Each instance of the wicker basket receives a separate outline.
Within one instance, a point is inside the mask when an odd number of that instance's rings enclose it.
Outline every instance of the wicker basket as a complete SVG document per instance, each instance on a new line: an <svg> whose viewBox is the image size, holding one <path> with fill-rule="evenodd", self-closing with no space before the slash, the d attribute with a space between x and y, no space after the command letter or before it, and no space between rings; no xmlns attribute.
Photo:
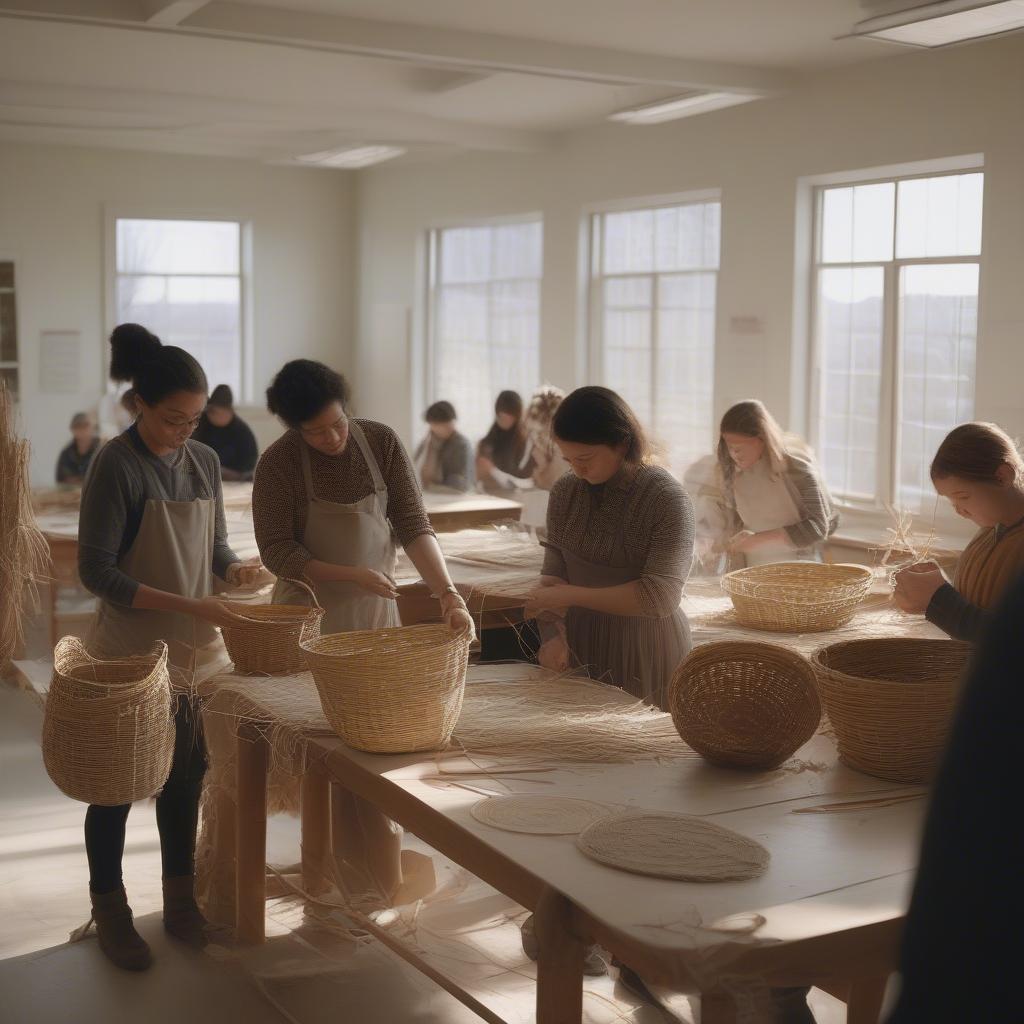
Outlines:
<svg viewBox="0 0 1024 1024"><path fill-rule="evenodd" d="M461 712L469 650L469 638L453 633L446 625L428 624L332 634L301 644L318 689L325 716L341 739L355 749L377 753L400 753L441 749L447 745Z"/></svg>
<svg viewBox="0 0 1024 1024"><path fill-rule="evenodd" d="M319 637L324 609L320 606L312 589L300 581L289 581L307 590L313 602L312 606L275 604L253 605L236 602L224 602L228 609L245 619L244 623L222 627L224 641L237 673L272 675L295 673L305 670L306 662L300 647L301 643Z"/></svg>
<svg viewBox="0 0 1024 1024"><path fill-rule="evenodd" d="M745 626L770 631L800 633L824 631L847 624L872 585L873 575L867 567L850 564L825 564L810 562L784 562L751 567L731 572L722 578L722 587L731 597L738 620Z"/></svg>
<svg viewBox="0 0 1024 1024"><path fill-rule="evenodd" d="M834 729L841 760L854 769L885 780L910 783L926 782L932 775L943 750L959 690L959 683L971 651L970 645L953 640L905 639L857 639L824 647L812 656L821 699Z"/></svg>
<svg viewBox="0 0 1024 1024"><path fill-rule="evenodd" d="M119 806L152 796L162 788L170 771L174 749L175 731L167 663L167 645L160 642L148 656L102 661L91 658L78 638L68 636L59 642L54 653L54 674L46 702L42 741L44 764L51 779L67 796L93 805Z"/></svg>
<svg viewBox="0 0 1024 1024"><path fill-rule="evenodd" d="M682 739L713 764L734 768L767 769L777 767L812 737L820 721L821 709L816 689L814 671L806 658L775 644L727 641L703 645L689 655L678 668L670 686L669 707L674 723Z"/></svg>

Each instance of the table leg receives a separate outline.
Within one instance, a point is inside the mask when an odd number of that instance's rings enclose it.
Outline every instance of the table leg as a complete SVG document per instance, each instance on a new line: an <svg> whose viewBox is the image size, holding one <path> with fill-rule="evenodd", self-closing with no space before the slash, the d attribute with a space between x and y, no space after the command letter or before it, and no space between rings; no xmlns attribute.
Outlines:
<svg viewBox="0 0 1024 1024"><path fill-rule="evenodd" d="M548 889L542 894L534 913L535 932L538 943L538 956L536 1014L536 1024L580 1024L582 1017L583 973L585 942L577 933L574 908L568 899L554 890Z"/></svg>
<svg viewBox="0 0 1024 1024"><path fill-rule="evenodd" d="M341 872L345 865L353 869L356 879L345 882L347 888L365 888L368 883L376 887L383 896L390 899L401 886L403 879L401 863L401 830L382 812L371 803L355 795L338 783L331 782L331 830L336 868Z"/></svg>
<svg viewBox="0 0 1024 1024"><path fill-rule="evenodd" d="M265 739L257 730L241 727L238 733L237 746L236 877L237 937L240 942L259 943L265 940L267 786L269 748Z"/></svg>
<svg viewBox="0 0 1024 1024"><path fill-rule="evenodd" d="M328 858L330 847L330 820L329 805L330 791L326 774L318 768L312 767L302 776L300 796L302 881L304 890L311 895L318 895L328 887Z"/></svg>
<svg viewBox="0 0 1024 1024"><path fill-rule="evenodd" d="M847 999L847 1024L878 1024L884 998L888 977L883 975L856 979L851 982Z"/></svg>

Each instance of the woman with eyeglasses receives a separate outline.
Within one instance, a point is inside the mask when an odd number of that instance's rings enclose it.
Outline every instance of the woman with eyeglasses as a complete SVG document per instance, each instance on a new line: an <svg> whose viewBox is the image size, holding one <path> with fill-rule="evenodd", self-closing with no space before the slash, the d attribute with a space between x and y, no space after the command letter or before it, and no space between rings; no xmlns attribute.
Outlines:
<svg viewBox="0 0 1024 1024"><path fill-rule="evenodd" d="M83 489L79 527L79 574L84 585L100 599L86 644L94 658L109 659L148 654L159 640L167 643L174 696L176 738L171 773L155 804L162 856L165 929L174 936L197 947L205 943L206 923L194 901L194 855L200 794L206 768L205 745L198 704L190 689L195 680L229 664L218 629L236 618L211 593L212 574L231 584L248 584L258 577L260 565L241 562L227 542L218 460L214 451L190 439L207 401L207 380L199 363L183 349L165 345L139 324L122 324L111 333L111 378L132 384L136 399L137 421L96 453ZM93 912L102 951L119 967L140 971L150 965L150 948L135 930L122 881L121 865L129 806L89 806L84 825Z"/></svg>
<svg viewBox="0 0 1024 1024"><path fill-rule="evenodd" d="M347 415L349 393L345 378L320 362L301 359L288 362L277 374L267 392L267 407L290 429L265 451L257 465L253 493L253 515L257 542L265 564L278 578L273 600L282 603L308 604L308 594L290 580L307 580L325 611L321 629L326 633L400 626L394 572L399 542L439 601L444 620L458 632L471 632L473 625L464 602L452 583L422 501L413 466L397 434L387 425Z"/></svg>

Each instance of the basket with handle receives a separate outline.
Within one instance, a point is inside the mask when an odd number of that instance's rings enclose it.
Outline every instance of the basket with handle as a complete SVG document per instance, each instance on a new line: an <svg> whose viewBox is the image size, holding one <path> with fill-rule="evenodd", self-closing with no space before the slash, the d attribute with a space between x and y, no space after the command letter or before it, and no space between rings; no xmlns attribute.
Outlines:
<svg viewBox="0 0 1024 1024"><path fill-rule="evenodd" d="M941 639L890 638L846 641L821 648L812 657L821 699L835 732L840 759L854 769L889 781L911 783L927 782L935 770L944 747L971 647L967 643Z"/></svg>
<svg viewBox="0 0 1024 1024"><path fill-rule="evenodd" d="M67 796L90 804L119 806L152 796L162 788L170 771L174 748L175 730L165 642L158 643L148 655L103 661L92 658L77 637L63 637L54 650L54 672L45 707L42 740L43 760L50 778Z"/></svg>
<svg viewBox="0 0 1024 1024"><path fill-rule="evenodd" d="M300 580L288 580L309 593L312 602L310 606L277 604L255 605L229 601L223 602L228 609L243 620L221 628L225 645L238 673L276 675L303 671L307 665L299 644L319 636L324 610L320 605L312 588Z"/></svg>
<svg viewBox="0 0 1024 1024"><path fill-rule="evenodd" d="M669 694L669 709L680 737L712 764L734 768L767 769L777 767L813 736L822 715L812 666L804 657L777 644L725 641L698 646L680 665L673 678Z"/></svg>
<svg viewBox="0 0 1024 1024"><path fill-rule="evenodd" d="M729 573L722 578L722 588L731 598L737 618L742 625L768 631L802 633L835 629L848 623L872 585L873 575L868 567L852 564L828 564L809 562L782 562L745 568Z"/></svg>
<svg viewBox="0 0 1024 1024"><path fill-rule="evenodd" d="M304 642L301 646L317 687L326 719L341 739L355 749L377 753L401 753L443 749L449 741L462 708L470 641L468 636L455 633L442 623L331 634Z"/></svg>

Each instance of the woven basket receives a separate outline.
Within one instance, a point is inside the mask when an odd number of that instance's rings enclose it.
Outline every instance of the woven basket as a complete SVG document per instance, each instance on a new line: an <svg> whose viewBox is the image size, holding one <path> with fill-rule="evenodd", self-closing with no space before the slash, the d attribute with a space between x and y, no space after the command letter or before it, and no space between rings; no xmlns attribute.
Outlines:
<svg viewBox="0 0 1024 1024"><path fill-rule="evenodd" d="M805 658L776 644L725 641L703 645L691 653L678 668L670 685L669 706L676 729L684 741L713 764L733 768L766 769L777 767L813 736L820 722L821 710L816 688L814 670Z"/></svg>
<svg viewBox="0 0 1024 1024"><path fill-rule="evenodd" d="M236 602L224 602L227 608L247 621L221 628L224 641L237 673L273 675L295 673L306 669L305 659L300 647L301 642L318 638L324 609L320 606L312 589L299 580L289 581L309 591L313 606L276 604L252 605Z"/></svg>
<svg viewBox="0 0 1024 1024"><path fill-rule="evenodd" d="M78 638L65 636L54 650L54 673L45 706L42 742L44 764L51 779L68 797L91 804L119 806L152 796L162 788L170 771L174 749L175 731L167 663L167 645L161 642L147 656L101 661L91 658Z"/></svg>
<svg viewBox="0 0 1024 1024"><path fill-rule="evenodd" d="M400 753L442 749L447 745L461 712L469 652L469 638L455 634L444 624L428 624L332 634L301 644L318 689L324 714L340 738L355 749L377 753Z"/></svg>
<svg viewBox="0 0 1024 1024"><path fill-rule="evenodd" d="M871 569L854 564L825 564L809 562L784 562L751 567L731 572L722 578L722 587L731 597L737 617L742 625L762 630L799 633L822 631L837 628L849 622L861 600L866 596L873 579Z"/></svg>
<svg viewBox="0 0 1024 1024"><path fill-rule="evenodd" d="M812 656L822 702L834 728L841 760L855 770L890 781L912 783L926 782L933 773L943 750L971 646L957 641L900 638L847 641L822 648Z"/></svg>

